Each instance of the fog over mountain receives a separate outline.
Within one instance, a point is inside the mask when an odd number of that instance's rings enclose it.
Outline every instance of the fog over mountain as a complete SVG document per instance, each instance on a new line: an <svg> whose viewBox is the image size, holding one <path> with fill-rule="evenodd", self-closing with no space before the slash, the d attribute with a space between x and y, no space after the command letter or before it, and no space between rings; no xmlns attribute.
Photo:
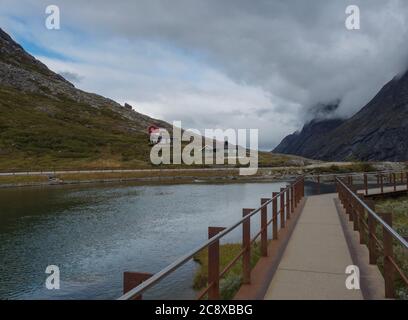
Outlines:
<svg viewBox="0 0 408 320"><path fill-rule="evenodd" d="M2 1L0 25L13 35L31 53L47 64L54 71L74 76L76 87L98 93L121 102L128 101L139 111L168 121L182 120L184 127L207 128L260 128L260 148L272 149L286 135L300 128L316 111L315 106L338 103L338 108L323 112L325 117L349 117L370 101L383 85L408 68L408 25L406 21L408 14L408 2L403 0L355 0L350 3L339 0L330 1L324 0L305 1L301 0L248 1L244 0L205 1L125 0L114 3L108 0L74 1L53 1L61 9L61 30L49 31L44 28L45 8L49 3L42 0ZM346 18L345 9L348 4L359 5L361 14L361 30L346 30L344 23Z"/></svg>
<svg viewBox="0 0 408 320"><path fill-rule="evenodd" d="M339 119L318 119L308 122L301 131L287 136L282 141L274 150L275 152L300 155L310 158L330 161L337 160L341 161L348 160L379 161L408 161L408 142L406 138L408 134L408 72L401 76L397 76L385 85L371 101L358 112L350 118L345 120Z"/></svg>

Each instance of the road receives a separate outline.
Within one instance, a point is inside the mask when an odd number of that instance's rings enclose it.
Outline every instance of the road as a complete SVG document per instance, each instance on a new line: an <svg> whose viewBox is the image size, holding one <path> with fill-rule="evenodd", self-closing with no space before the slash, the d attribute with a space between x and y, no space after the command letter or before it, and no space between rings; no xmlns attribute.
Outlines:
<svg viewBox="0 0 408 320"><path fill-rule="evenodd" d="M239 170L239 168L223 167L218 167L216 168L190 168L168 169L108 169L86 170L55 170L33 171L4 172L0 172L0 176L7 176L44 175L69 174L81 174L104 173L121 173L150 172L154 173L161 172L189 172L212 171L224 171ZM292 169L310 169L328 167L335 165L340 166L349 165L353 162L327 162L325 163L313 164L304 166L296 167L285 166L275 167L262 167L258 169L263 170L274 170L276 171Z"/></svg>

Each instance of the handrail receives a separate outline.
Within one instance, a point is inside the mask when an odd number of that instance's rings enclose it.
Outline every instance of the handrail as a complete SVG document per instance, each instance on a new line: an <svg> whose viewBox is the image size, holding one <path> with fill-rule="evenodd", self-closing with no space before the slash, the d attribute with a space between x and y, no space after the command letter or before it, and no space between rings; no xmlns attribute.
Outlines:
<svg viewBox="0 0 408 320"><path fill-rule="evenodd" d="M206 241L201 245L182 256L175 261L140 284L126 293L119 297L117 300L128 300L140 295L148 289L180 267L193 258L197 253L201 251L220 240L223 237L245 222L257 213L261 211L261 209L265 207L290 189L295 186L299 183L303 181L303 177L298 177L294 182L279 192L274 196L259 207L251 212L247 215L240 219L229 227L220 232Z"/></svg>
<svg viewBox="0 0 408 320"><path fill-rule="evenodd" d="M352 196L361 206L363 206L366 211L371 215L389 232L392 237L402 244L402 246L406 249L408 249L408 242L400 235L390 226L376 213L363 201L340 179L336 177L337 182L339 182Z"/></svg>
<svg viewBox="0 0 408 320"><path fill-rule="evenodd" d="M365 195L356 193L358 188L353 188L352 179L348 178L348 183L336 176L336 185L339 198L345 209L345 213L349 215L349 221L353 221L353 230L359 232L360 244L366 243L368 248L370 264L377 264L379 255L377 248L381 249L383 258L383 266L384 288L385 298L395 298L396 294L395 281L395 276L397 272L403 281L408 287L408 278L403 271L398 265L394 258L394 241L399 244L405 252L408 248L407 240L395 231L392 227L392 212L386 212L378 215L373 209L373 202L367 203L363 200ZM396 190L396 172L389 172L389 181L393 183L395 193ZM382 230L382 244L377 237L377 226L380 226ZM367 176L368 175L364 174L364 180L365 194L368 195ZM381 191L383 195L383 181L382 177L380 181ZM404 175L401 173L401 183L404 179ZM406 174L407 179L408 181L408 174Z"/></svg>
<svg viewBox="0 0 408 320"><path fill-rule="evenodd" d="M340 173L342 174L336 173L328 173L318 174L320 173L312 174L306 174L302 176L306 179L310 178L323 177L336 177L336 178L340 177L355 176L359 177L363 174L370 175L384 175L392 173L406 173L406 171L402 170L395 170L397 171L391 170L385 170L381 171L362 172L358 172Z"/></svg>
<svg viewBox="0 0 408 320"><path fill-rule="evenodd" d="M251 211L229 227L221 231L196 248L184 255L180 257L175 261L149 278L118 298L118 300L126 300L141 296L144 292L156 284L177 269L192 259L198 253L214 244L218 243L220 239L234 230L239 226L249 221L252 217L274 201L283 196L293 188L296 188L300 182L304 182L305 176L299 176L294 182L277 192L270 198L264 202L263 202L261 206ZM335 179L347 192L351 194L356 201L377 221L388 231L391 236L401 243L404 248L408 250L408 242L402 237L368 206L342 181L340 177L346 177L352 175L350 174L344 173L346 174L331 174L327 175L335 178ZM242 251L238 257L228 264L226 268L217 276L221 278L226 271L237 261L244 251ZM389 173L396 173L395 172L380 172L364 173L365 175L372 174L377 176ZM258 238L262 231L262 226L261 231L252 239L249 240L251 245L254 239ZM205 291L209 290L213 284L210 282ZM274 220L273 216L272 219L266 223L266 227ZM314 175L313 177L320 176L318 175ZM280 211L275 214L279 214Z"/></svg>

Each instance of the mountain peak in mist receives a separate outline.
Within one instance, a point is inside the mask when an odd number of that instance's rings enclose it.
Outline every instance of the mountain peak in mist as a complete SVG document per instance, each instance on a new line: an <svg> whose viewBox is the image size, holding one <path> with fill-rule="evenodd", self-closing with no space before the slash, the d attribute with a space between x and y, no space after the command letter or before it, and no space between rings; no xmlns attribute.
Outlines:
<svg viewBox="0 0 408 320"><path fill-rule="evenodd" d="M347 120L326 120L307 123L300 133L290 135L284 138L280 144L275 148L274 152L293 154L321 160L351 160L404 161L408 160L408 142L406 138L408 134L408 72L404 72L390 81L378 92L374 98L357 113Z"/></svg>

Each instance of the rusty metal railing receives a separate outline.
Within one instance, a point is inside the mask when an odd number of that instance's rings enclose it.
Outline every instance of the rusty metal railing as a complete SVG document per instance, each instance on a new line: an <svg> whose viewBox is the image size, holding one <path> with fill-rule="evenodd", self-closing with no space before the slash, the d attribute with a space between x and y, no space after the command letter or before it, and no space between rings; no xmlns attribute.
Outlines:
<svg viewBox="0 0 408 320"><path fill-rule="evenodd" d="M408 243L405 238L396 232L392 227L392 217L391 213L376 213L374 210L374 204L372 200L365 200L363 196L368 194L367 181L366 175L364 175L364 182L365 188L364 193L358 193L356 187L352 185L352 181L348 178L346 183L342 178L336 178L336 185L339 198L345 209L345 213L349 215L349 220L353 222L353 229L359 232L360 240L360 244L366 244L369 251L369 264L377 264L380 253L383 257L383 270L385 286L385 298L395 298L395 276L398 275L408 289L408 278L396 260L394 253L394 243L402 247L405 252L405 258L408 251ZM396 191L395 173L390 174L389 179ZM382 193L384 192L382 179L383 175L378 175ZM382 242L378 235L377 226L382 229Z"/></svg>
<svg viewBox="0 0 408 320"><path fill-rule="evenodd" d="M124 294L118 300L140 299L142 294L189 261L198 253L204 249L208 249L208 286L199 293L198 300L206 296L210 299L220 299L220 294L219 281L241 258L242 262L242 284L250 283L251 279L251 245L260 238L261 256L267 256L268 226L272 223L272 240L278 240L278 214L280 218L280 227L285 228L287 222L304 196L304 180L303 175L285 188L281 188L280 192L273 192L271 198L261 198L261 206L256 209L243 209L243 217L228 228L214 227L209 227L208 232L209 239L197 248L184 255L160 271L153 275L144 273L138 273L126 272L124 275ZM238 255L220 272L219 255L219 240L240 226L242 226L242 248ZM251 240L251 218L258 213L260 213L260 230ZM268 222L267 215L267 206L272 203L272 217Z"/></svg>
<svg viewBox="0 0 408 320"><path fill-rule="evenodd" d="M339 178L345 179L349 185L357 186L364 191L365 195L382 194L387 193L386 187L390 188L388 192L395 192L408 190L408 171L378 171L374 172L368 172L358 173L358 172L339 174L312 174L304 175L305 181L311 181L315 183L315 194L321 194L321 185L331 183L336 183L336 179Z"/></svg>

